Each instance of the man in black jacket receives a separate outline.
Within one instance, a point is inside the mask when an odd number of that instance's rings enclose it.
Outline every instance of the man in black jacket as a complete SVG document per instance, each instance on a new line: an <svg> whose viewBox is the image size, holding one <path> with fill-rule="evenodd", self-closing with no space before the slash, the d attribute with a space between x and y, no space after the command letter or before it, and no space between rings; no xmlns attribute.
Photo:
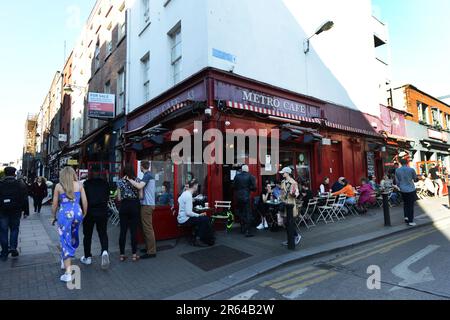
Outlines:
<svg viewBox="0 0 450 320"><path fill-rule="evenodd" d="M88 204L88 212L83 221L83 233L84 237L83 241L84 249L84 255L81 259L81 262L86 265L92 264L92 259L91 248L94 226L96 226L101 245L102 257L101 265L103 269L109 268L110 261L108 251L108 237L107 233L108 213L108 205L110 193L109 184L97 174L93 173L91 178L84 182L84 188L86 193Z"/></svg>
<svg viewBox="0 0 450 320"><path fill-rule="evenodd" d="M250 205L251 201L250 196L251 192L256 191L256 178L249 173L249 168L246 164L242 168L242 172L236 175L234 181L234 189L236 197L237 205L237 214L240 218L243 224L246 237L251 237L254 235L250 233L252 218Z"/></svg>
<svg viewBox="0 0 450 320"><path fill-rule="evenodd" d="M24 210L28 201L27 196L27 189L24 183L16 179L16 169L12 167L8 167L4 169L5 174L5 178L0 181L0 240L2 249L0 257L1 261L7 261L9 254L13 257L18 257L19 254L17 250L21 214Z"/></svg>

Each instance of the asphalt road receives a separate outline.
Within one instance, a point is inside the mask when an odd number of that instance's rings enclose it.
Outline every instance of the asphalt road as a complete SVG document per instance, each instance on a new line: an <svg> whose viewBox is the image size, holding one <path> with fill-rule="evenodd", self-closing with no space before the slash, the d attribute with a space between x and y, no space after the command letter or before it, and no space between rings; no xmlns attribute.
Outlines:
<svg viewBox="0 0 450 320"><path fill-rule="evenodd" d="M214 300L218 299L225 300L347 300L450 300L450 224L434 227L417 228L396 236L388 237L383 240L356 247L350 250L293 265L280 269L260 277L252 281L208 298Z"/></svg>

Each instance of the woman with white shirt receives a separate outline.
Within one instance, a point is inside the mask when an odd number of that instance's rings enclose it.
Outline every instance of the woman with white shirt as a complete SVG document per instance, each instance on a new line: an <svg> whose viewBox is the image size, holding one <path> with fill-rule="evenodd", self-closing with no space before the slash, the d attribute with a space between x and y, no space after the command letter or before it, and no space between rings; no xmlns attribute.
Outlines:
<svg viewBox="0 0 450 320"><path fill-rule="evenodd" d="M214 245L215 241L211 225L210 220L206 213L198 214L193 211L193 195L198 189L198 184L197 180L193 179L188 184L188 188L182 194L178 199L179 207L179 211L177 219L179 224L185 226L189 226L198 227L198 236L201 242L205 245L210 246ZM201 246L201 244L196 244Z"/></svg>

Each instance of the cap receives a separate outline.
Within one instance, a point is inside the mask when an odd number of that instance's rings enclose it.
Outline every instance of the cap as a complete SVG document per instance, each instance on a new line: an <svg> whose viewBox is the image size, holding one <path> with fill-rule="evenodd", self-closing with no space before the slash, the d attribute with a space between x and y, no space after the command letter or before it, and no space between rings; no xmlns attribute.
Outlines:
<svg viewBox="0 0 450 320"><path fill-rule="evenodd" d="M286 173L291 174L292 174L292 169L288 167L283 168L279 173L282 174Z"/></svg>

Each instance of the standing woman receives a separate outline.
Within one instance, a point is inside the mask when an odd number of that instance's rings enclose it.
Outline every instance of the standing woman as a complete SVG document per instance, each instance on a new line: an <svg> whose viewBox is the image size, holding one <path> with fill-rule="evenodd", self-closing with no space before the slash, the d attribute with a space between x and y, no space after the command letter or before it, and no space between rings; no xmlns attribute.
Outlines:
<svg viewBox="0 0 450 320"><path fill-rule="evenodd" d="M31 193L33 198L34 206L34 212L38 214L40 214L42 206L43 199L47 197L48 193L47 190L46 180L42 177L38 177L31 187Z"/></svg>
<svg viewBox="0 0 450 320"><path fill-rule="evenodd" d="M132 251L132 260L136 262L140 258L137 255L137 242L136 237L138 225L140 217L141 206L140 205L140 191L132 185L128 180L136 181L136 175L132 166L129 163L124 169L123 178L117 182L118 188L118 192L117 196L119 201L121 202L119 211L120 221L120 236L119 240L120 254L120 261L126 261L125 251L126 237L128 229L130 229L130 236Z"/></svg>
<svg viewBox="0 0 450 320"><path fill-rule="evenodd" d="M58 221L58 230L60 237L62 261L61 268L65 268L65 274L61 276L60 280L64 282L72 282L71 259L75 258L75 252L79 245L78 229L83 219L87 212L88 205L86 195L83 186L77 180L76 173L72 167L66 167L60 171L60 182L56 185L54 193L52 209L53 218Z"/></svg>

